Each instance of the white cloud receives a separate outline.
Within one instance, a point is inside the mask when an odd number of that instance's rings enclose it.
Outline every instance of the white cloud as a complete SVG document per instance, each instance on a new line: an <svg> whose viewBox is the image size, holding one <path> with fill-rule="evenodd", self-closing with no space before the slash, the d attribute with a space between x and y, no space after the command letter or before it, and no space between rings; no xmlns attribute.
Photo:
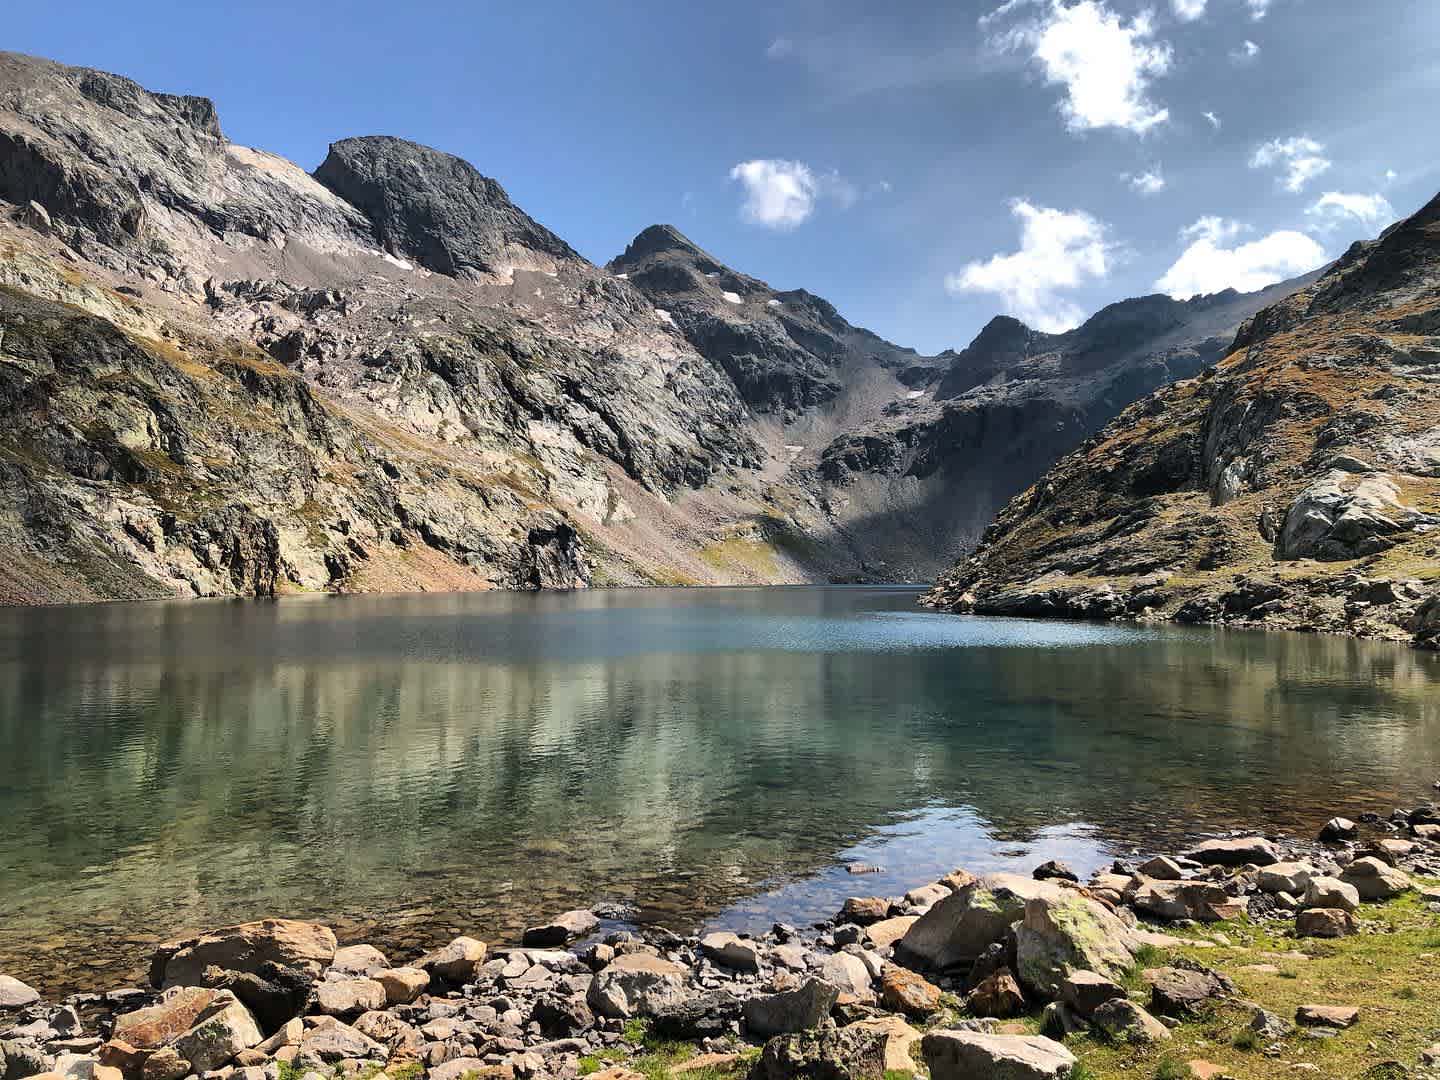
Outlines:
<svg viewBox="0 0 1440 1080"><path fill-rule="evenodd" d="M945 288L952 293L985 292L1000 295L1008 312L1043 332L1060 332L1078 325L1085 314L1078 306L1058 295L1064 289L1075 288L1088 279L1104 279L1110 272L1113 249L1106 239L1106 225L1083 211L1066 212L1034 205L1020 198L1011 202L1011 211L1021 224L1020 250L969 263L960 272L946 276Z"/></svg>
<svg viewBox="0 0 1440 1080"><path fill-rule="evenodd" d="M1294 230L1279 230L1253 241L1231 245L1249 226L1212 216L1202 218L1181 232L1182 240L1189 241L1185 251L1156 283L1158 289L1178 299L1218 292L1228 288L1250 292L1314 269L1323 264L1326 258L1324 250L1312 237Z"/></svg>
<svg viewBox="0 0 1440 1080"><path fill-rule="evenodd" d="M1154 40L1151 13L1142 11L1127 23L1100 0L1051 0L1043 16L994 39L991 43L1005 50L1028 49L1048 83L1065 86L1066 96L1060 107L1070 131L1116 127L1142 135L1169 118L1168 110L1151 100L1150 89L1152 79L1169 71L1173 55L1168 44ZM990 20L1015 9L1008 3L986 18Z"/></svg>
<svg viewBox="0 0 1440 1080"><path fill-rule="evenodd" d="M1230 52L1229 56L1233 63L1241 64L1253 61L1261 52L1260 46L1252 40L1247 39L1239 46Z"/></svg>
<svg viewBox="0 0 1440 1080"><path fill-rule="evenodd" d="M741 216L746 222L777 230L790 230L810 219L821 199L828 200L843 209L853 206L860 197L859 190L836 170L818 173L802 162L777 159L756 159L737 164L730 172L730 178L741 183L745 191L745 198L741 208Z"/></svg>
<svg viewBox="0 0 1440 1080"><path fill-rule="evenodd" d="M1383 195L1375 194L1371 195L1330 191L1325 193L1305 211L1307 215L1317 218L1317 227L1323 230L1336 228L1349 218L1371 227L1378 227L1393 222L1397 216L1393 207Z"/></svg>
<svg viewBox="0 0 1440 1080"><path fill-rule="evenodd" d="M1213 129L1218 130L1222 127L1220 118L1212 111L1206 111L1201 114L1211 125Z"/></svg>
<svg viewBox="0 0 1440 1080"><path fill-rule="evenodd" d="M1384 178L1387 183L1392 183L1399 177L1395 170L1391 169L1387 169L1384 175Z"/></svg>
<svg viewBox="0 0 1440 1080"><path fill-rule="evenodd" d="M744 185L746 197L741 209L742 218L751 223L774 229L792 229L806 221L813 213L817 195L817 187L814 175L804 163L774 159L757 159L738 164L730 171L730 177Z"/></svg>
<svg viewBox="0 0 1440 1080"><path fill-rule="evenodd" d="M1126 181L1132 189L1143 195L1152 195L1157 194L1165 189L1167 184L1160 169L1158 166L1152 169L1138 174L1122 174L1122 179Z"/></svg>
<svg viewBox="0 0 1440 1080"><path fill-rule="evenodd" d="M1252 20L1257 21L1264 19L1268 12L1273 0L1246 0L1246 4L1249 9Z"/></svg>
<svg viewBox="0 0 1440 1080"><path fill-rule="evenodd" d="M1324 145L1306 136L1298 136L1292 138L1271 140L1256 150L1250 161L1250 168L1278 167L1283 173L1280 181L1285 190L1295 193L1302 191L1309 182L1329 170L1332 162L1323 156Z"/></svg>
<svg viewBox="0 0 1440 1080"><path fill-rule="evenodd" d="M1183 21L1195 21L1204 15L1208 0L1171 0L1172 7L1176 17Z"/></svg>
<svg viewBox="0 0 1440 1080"><path fill-rule="evenodd" d="M766 56L773 60L782 59L792 54L794 50L794 42L788 37L776 37L769 45L766 50Z"/></svg>

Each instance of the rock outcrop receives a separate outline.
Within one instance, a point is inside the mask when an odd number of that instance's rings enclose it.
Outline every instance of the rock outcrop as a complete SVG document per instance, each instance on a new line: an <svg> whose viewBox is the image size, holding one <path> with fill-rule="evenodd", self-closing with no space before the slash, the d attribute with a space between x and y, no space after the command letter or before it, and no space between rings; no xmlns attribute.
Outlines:
<svg viewBox="0 0 1440 1080"><path fill-rule="evenodd" d="M1372 242L1358 244L1314 282L1248 319L1215 367L1143 398L1005 507L974 554L940 579L928 602L949 610L1090 618L1166 618L1178 621L1325 631L1433 644L1433 588L1428 582L1440 519L1440 408L1431 384L1440 376L1440 204L1440 197Z"/></svg>

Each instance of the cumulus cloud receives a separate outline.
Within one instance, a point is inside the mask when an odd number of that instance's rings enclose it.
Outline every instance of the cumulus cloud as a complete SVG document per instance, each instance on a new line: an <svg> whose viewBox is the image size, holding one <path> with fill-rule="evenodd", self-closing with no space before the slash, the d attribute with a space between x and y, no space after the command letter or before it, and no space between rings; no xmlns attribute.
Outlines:
<svg viewBox="0 0 1440 1080"><path fill-rule="evenodd" d="M1109 275L1114 252L1106 237L1106 225L1083 211L1064 212L1018 199L1011 202L1011 212L1021 224L1020 250L969 263L945 279L945 288L952 293L988 292L1000 296L1008 313L1044 332L1061 332L1080 324L1084 313L1077 305L1061 296L1061 291L1079 286L1088 279L1103 279Z"/></svg>
<svg viewBox="0 0 1440 1080"><path fill-rule="evenodd" d="M799 226L813 214L817 197L817 181L809 167L801 162L776 159L755 159L738 164L731 169L730 178L741 183L746 191L740 214L747 222L774 229L787 230Z"/></svg>
<svg viewBox="0 0 1440 1080"><path fill-rule="evenodd" d="M1257 149L1249 162L1251 168L1276 168L1281 171L1280 182L1284 189L1293 193L1301 192L1308 183L1330 169L1332 162L1324 156L1324 145L1306 136L1298 136L1292 138L1271 140Z"/></svg>
<svg viewBox="0 0 1440 1080"><path fill-rule="evenodd" d="M1181 21L1195 21L1204 15L1207 5L1207 0L1171 0L1174 13Z"/></svg>
<svg viewBox="0 0 1440 1080"><path fill-rule="evenodd" d="M1049 84L1064 86L1066 96L1060 106L1068 128L1076 132L1113 127L1142 135L1168 119L1169 111L1152 100L1150 94L1152 78L1167 73L1173 56L1168 44L1155 40L1151 13L1143 11L1127 22L1108 8L1102 0L1050 0L1040 17L992 39L992 44L1002 49L1028 51ZM1008 3L986 18L992 20L1016 9Z"/></svg>
<svg viewBox="0 0 1440 1080"><path fill-rule="evenodd" d="M1221 126L1221 121L1217 114L1212 111L1206 111L1201 114L1211 125L1214 130L1219 130Z"/></svg>
<svg viewBox="0 0 1440 1080"><path fill-rule="evenodd" d="M1250 228L1234 221L1208 215L1181 231L1181 237L1188 245L1178 259L1156 283L1158 289L1178 299L1235 288L1243 292L1253 291L1319 267L1326 259L1324 250L1312 237L1294 230L1278 230L1253 241L1238 243L1238 238Z"/></svg>
<svg viewBox="0 0 1440 1080"><path fill-rule="evenodd" d="M1261 52L1260 46L1252 40L1247 39L1239 46L1230 52L1230 59L1237 64L1249 63L1254 60Z"/></svg>
<svg viewBox="0 0 1440 1080"><path fill-rule="evenodd" d="M820 201L825 200L845 210L854 205L860 197L859 189L837 171L817 172L803 162L778 159L755 159L735 165L728 175L743 186L745 197L740 210L742 219L748 223L782 231L796 228L811 217Z"/></svg>
<svg viewBox="0 0 1440 1080"><path fill-rule="evenodd" d="M1331 191L1323 194L1316 202L1306 209L1306 214L1317 219L1316 227L1323 230L1336 228L1349 219L1371 227L1379 227L1393 222L1397 216L1393 207L1385 197L1379 194L1346 193Z"/></svg>
<svg viewBox="0 0 1440 1080"><path fill-rule="evenodd" d="M1167 184L1158 166L1150 170L1136 174L1122 174L1122 179L1134 190L1143 195L1152 195L1157 194L1165 189Z"/></svg>
<svg viewBox="0 0 1440 1080"><path fill-rule="evenodd" d="M1245 0L1252 20L1257 21L1263 20L1268 13L1272 0Z"/></svg>

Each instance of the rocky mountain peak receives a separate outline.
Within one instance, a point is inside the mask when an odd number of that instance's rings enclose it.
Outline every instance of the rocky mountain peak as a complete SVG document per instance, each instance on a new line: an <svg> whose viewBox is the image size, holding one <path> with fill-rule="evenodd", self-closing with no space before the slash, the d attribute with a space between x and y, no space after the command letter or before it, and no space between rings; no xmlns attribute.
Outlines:
<svg viewBox="0 0 1440 1080"><path fill-rule="evenodd" d="M641 259L668 252L677 252L688 256L709 258L697 245L672 225L666 224L655 224L644 229L631 241L621 256L614 260L615 264L631 264Z"/></svg>
<svg viewBox="0 0 1440 1080"><path fill-rule="evenodd" d="M343 139L331 145L327 157L313 175L317 181L368 217L380 241L394 255L411 258L432 271L461 279L506 273L526 251L564 261L584 261L569 245L514 205L501 185L459 157L396 137L370 136Z"/></svg>

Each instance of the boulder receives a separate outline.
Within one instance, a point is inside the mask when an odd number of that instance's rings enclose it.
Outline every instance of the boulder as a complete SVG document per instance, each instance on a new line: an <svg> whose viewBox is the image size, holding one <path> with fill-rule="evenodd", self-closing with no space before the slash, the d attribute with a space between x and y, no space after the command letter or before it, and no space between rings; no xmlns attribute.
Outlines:
<svg viewBox="0 0 1440 1080"><path fill-rule="evenodd" d="M895 946L896 957L908 965L935 970L968 969L986 948L1003 937L1013 923L1023 918L1027 901L1040 897L1061 898L1061 886L1014 874L998 873L973 881L939 901L924 914Z"/></svg>
<svg viewBox="0 0 1440 1080"><path fill-rule="evenodd" d="M424 971L415 967L401 967L376 971L371 974L372 978L381 985L385 992L387 1006L413 1003L425 991L429 983L429 975Z"/></svg>
<svg viewBox="0 0 1440 1080"><path fill-rule="evenodd" d="M531 1019L540 1027L542 1034L551 1039L557 1039L575 1037L595 1027L596 1018L582 997L565 997L554 995L542 998L536 1002L531 1012Z"/></svg>
<svg viewBox="0 0 1440 1080"><path fill-rule="evenodd" d="M1362 900L1387 900L1413 888L1413 883L1407 874L1374 857L1365 857L1356 860L1346 867L1341 876L1342 881L1355 887Z"/></svg>
<svg viewBox="0 0 1440 1080"><path fill-rule="evenodd" d="M1124 988L1112 980L1092 971L1073 971L1067 976L1061 989L1061 1000L1083 1017L1087 1016L1106 1001L1127 996Z"/></svg>
<svg viewBox="0 0 1440 1080"><path fill-rule="evenodd" d="M418 1054L424 1043L424 1037L418 1029L388 1012L375 1011L361 1015L353 1023L354 1030L383 1046L393 1058L399 1053ZM294 1043L298 1046L303 1034L303 1026Z"/></svg>
<svg viewBox="0 0 1440 1080"><path fill-rule="evenodd" d="M234 994L255 1016L263 1031L272 1031L304 1010L310 1000L313 982L310 970L267 962L260 966L259 972L223 969L212 965L204 969L200 977L200 985L217 990L226 990Z"/></svg>
<svg viewBox="0 0 1440 1080"><path fill-rule="evenodd" d="M414 965L427 972L431 979L455 985L463 985L472 981L485 960L488 949L484 943L470 937L462 936L454 939L447 945L424 955Z"/></svg>
<svg viewBox="0 0 1440 1080"><path fill-rule="evenodd" d="M935 882L909 891L904 895L901 908L906 915L918 916L955 890L947 882Z"/></svg>
<svg viewBox="0 0 1440 1080"><path fill-rule="evenodd" d="M699 943L700 950L708 958L719 965L736 970L754 972L759 971L760 961L760 951L755 943L730 932L713 932L702 937Z"/></svg>
<svg viewBox="0 0 1440 1080"><path fill-rule="evenodd" d="M525 929L522 938L522 946L542 948L563 946L573 941L589 936L599 928L600 921L590 910L578 909L564 913L547 923Z"/></svg>
<svg viewBox="0 0 1440 1080"><path fill-rule="evenodd" d="M1358 835L1358 826L1354 821L1341 817L1336 817L1329 820L1321 829L1318 838L1321 842L1332 843L1338 843L1355 839Z"/></svg>
<svg viewBox="0 0 1440 1080"><path fill-rule="evenodd" d="M1358 924L1353 914L1348 909L1316 907L1300 912L1296 919L1296 933L1297 937L1330 938L1340 938L1352 935L1358 931Z"/></svg>
<svg viewBox="0 0 1440 1080"><path fill-rule="evenodd" d="M325 1017L306 1030L302 1036L299 1048L301 1055L325 1063L333 1063L347 1059L384 1058L384 1047L354 1028L333 1017Z"/></svg>
<svg viewBox="0 0 1440 1080"><path fill-rule="evenodd" d="M150 977L152 984L159 988L180 985L205 985L202 978L207 968L264 975L268 965L301 969L316 975L333 960L337 948L334 933L327 927L319 924L285 919L267 919L209 931L194 937L172 941L158 947L152 959Z"/></svg>
<svg viewBox="0 0 1440 1080"><path fill-rule="evenodd" d="M1304 908L1318 908L1339 909L1352 912L1358 910L1360 905L1360 894L1356 887L1341 880L1329 877L1317 876L1309 882L1304 892L1303 904Z"/></svg>
<svg viewBox="0 0 1440 1080"><path fill-rule="evenodd" d="M0 1040L0 1076L5 1080L19 1080L45 1073L49 1070L52 1063L51 1056L32 1044L15 1041Z"/></svg>
<svg viewBox="0 0 1440 1080"><path fill-rule="evenodd" d="M885 1036L885 1069L887 1073L917 1075L920 1070L911 1053L912 1046L922 1038L921 1033L898 1016L881 1016L858 1020L845 1028L880 1033Z"/></svg>
<svg viewBox="0 0 1440 1080"><path fill-rule="evenodd" d="M1008 969L1002 968L981 981L965 998L969 1013L975 1017L1003 1019L1023 1015L1027 1009L1027 1003L1019 983Z"/></svg>
<svg viewBox="0 0 1440 1080"><path fill-rule="evenodd" d="M369 978L348 978L323 981L316 985L315 1002L317 1012L344 1018L357 1016L362 1013L385 1008L387 1000L385 987L377 981Z"/></svg>
<svg viewBox="0 0 1440 1080"><path fill-rule="evenodd" d="M1347 1006L1302 1005L1297 1009L1296 1022L1303 1026L1322 1026L1343 1029L1354 1025L1359 1020L1359 1008Z"/></svg>
<svg viewBox="0 0 1440 1080"><path fill-rule="evenodd" d="M797 989L762 995L746 1000L742 1008L745 1026L752 1035L765 1037L807 1030L817 1026L828 1017L838 1000L839 990L831 984L812 977Z"/></svg>
<svg viewBox="0 0 1440 1080"><path fill-rule="evenodd" d="M882 972L880 986L880 1001L885 1008L917 1018L929 1017L940 1008L942 991L919 974L902 967L890 965Z"/></svg>
<svg viewBox="0 0 1440 1080"><path fill-rule="evenodd" d="M889 900L879 897L850 897L845 900L837 918L838 922L865 925L880 921L888 915L890 906Z"/></svg>
<svg viewBox="0 0 1440 1080"><path fill-rule="evenodd" d="M180 1080L191 1073L191 1063L171 1047L162 1047L149 1055L141 1067L141 1080Z"/></svg>
<svg viewBox="0 0 1440 1080"><path fill-rule="evenodd" d="M330 970L353 975L370 975L376 971L389 968L389 962L381 951L368 944L358 944L337 949L330 965Z"/></svg>
<svg viewBox="0 0 1440 1080"><path fill-rule="evenodd" d="M1275 845L1262 837L1253 836L1238 839L1205 841L1185 854L1187 858L1206 866L1217 865L1235 867L1251 864L1263 867L1279 862L1279 857Z"/></svg>
<svg viewBox="0 0 1440 1080"><path fill-rule="evenodd" d="M885 1080L887 1034L881 1031L851 1026L839 1029L830 1027L777 1036L768 1040L750 1075L755 1080Z"/></svg>
<svg viewBox="0 0 1440 1080"><path fill-rule="evenodd" d="M659 1038L696 1041L706 1038L718 1037L729 1032L733 1023L741 1017L741 1000L728 990L716 989L661 1005L651 1015L651 1029Z"/></svg>
<svg viewBox="0 0 1440 1080"><path fill-rule="evenodd" d="M1196 966L1192 968L1164 967L1146 970L1143 976L1151 991L1151 1008L1157 1013L1174 1017L1201 1017L1217 1002L1234 996L1236 988L1226 977L1214 971Z"/></svg>
<svg viewBox="0 0 1440 1080"><path fill-rule="evenodd" d="M1178 881L1184 878L1184 871L1174 859L1164 855L1151 858L1139 868L1139 874L1143 877L1164 881Z"/></svg>
<svg viewBox="0 0 1440 1080"><path fill-rule="evenodd" d="M937 1030L925 1035L922 1042L923 1054L933 1080L1062 1080L1070 1076L1077 1059L1062 1044L1041 1036L999 1035L957 1030Z"/></svg>
<svg viewBox="0 0 1440 1080"><path fill-rule="evenodd" d="M1058 999L1067 976L1074 971L1091 971L1116 979L1130 966L1140 946L1131 929L1100 903L1073 890L1057 896L1043 896L1030 899L1025 905L1023 920L1016 932L1018 974L1021 981L1049 1000Z"/></svg>
<svg viewBox="0 0 1440 1080"><path fill-rule="evenodd" d="M1169 1029L1148 1012L1127 998L1117 998L1104 1002L1088 1018L1089 1022L1112 1038L1133 1042L1148 1043L1166 1041L1172 1038Z"/></svg>
<svg viewBox="0 0 1440 1080"><path fill-rule="evenodd" d="M903 915L879 921L868 926L865 935L874 947L883 949L892 946L901 939L918 920L919 915Z"/></svg>
<svg viewBox="0 0 1440 1080"><path fill-rule="evenodd" d="M1031 875L1037 880L1063 880L1078 883L1079 877L1068 864L1057 860L1050 860L1035 868Z"/></svg>
<svg viewBox="0 0 1440 1080"><path fill-rule="evenodd" d="M687 973L684 968L662 958L641 953L627 953L621 955L594 976L587 992L587 1002L597 1015L618 1019L652 1015L658 1008L680 1001L686 996Z"/></svg>
<svg viewBox="0 0 1440 1080"><path fill-rule="evenodd" d="M1278 1015L1257 1007L1253 1011L1249 1025L1249 1029L1253 1031L1263 1040L1268 1043L1277 1041L1290 1035L1293 1029L1291 1024Z"/></svg>
<svg viewBox="0 0 1440 1080"><path fill-rule="evenodd" d="M1360 857L1371 857L1376 858L1392 867L1397 866L1400 860L1412 855L1419 850L1419 845L1412 841L1393 838L1384 838L1373 841L1363 852L1359 853Z"/></svg>
<svg viewBox="0 0 1440 1080"><path fill-rule="evenodd" d="M868 1000L873 998L872 979L868 967L860 957L843 952L826 956L821 963L819 974L822 979L838 988L842 995L847 995L855 999Z"/></svg>
<svg viewBox="0 0 1440 1080"><path fill-rule="evenodd" d="M40 1000L40 993L18 979L4 974L0 974L0 1010L13 1010L22 1008Z"/></svg>
<svg viewBox="0 0 1440 1080"><path fill-rule="evenodd" d="M261 1031L252 1013L229 992L220 992L199 1015L191 1028L173 1040L174 1050L190 1062L194 1072L201 1073L220 1068L230 1062L240 1051L254 1047L264 1040Z"/></svg>
<svg viewBox="0 0 1440 1080"><path fill-rule="evenodd" d="M1318 872L1307 864L1295 862L1281 862L1262 868L1258 874L1257 887L1263 892L1271 894L1288 893L1294 895L1302 894L1313 877L1318 876Z"/></svg>
<svg viewBox="0 0 1440 1080"><path fill-rule="evenodd" d="M1191 919L1204 922L1222 921L1239 917L1247 911L1248 907L1244 899L1230 896L1221 885L1207 881L1171 881L1143 880L1130 897L1130 902L1137 910L1168 920Z"/></svg>
<svg viewBox="0 0 1440 1080"><path fill-rule="evenodd" d="M156 1049L169 1043L195 1025L202 1013L214 1002L221 992L201 987L177 987L165 992L156 1004L119 1015L115 1021L112 1037L139 1049Z"/></svg>

